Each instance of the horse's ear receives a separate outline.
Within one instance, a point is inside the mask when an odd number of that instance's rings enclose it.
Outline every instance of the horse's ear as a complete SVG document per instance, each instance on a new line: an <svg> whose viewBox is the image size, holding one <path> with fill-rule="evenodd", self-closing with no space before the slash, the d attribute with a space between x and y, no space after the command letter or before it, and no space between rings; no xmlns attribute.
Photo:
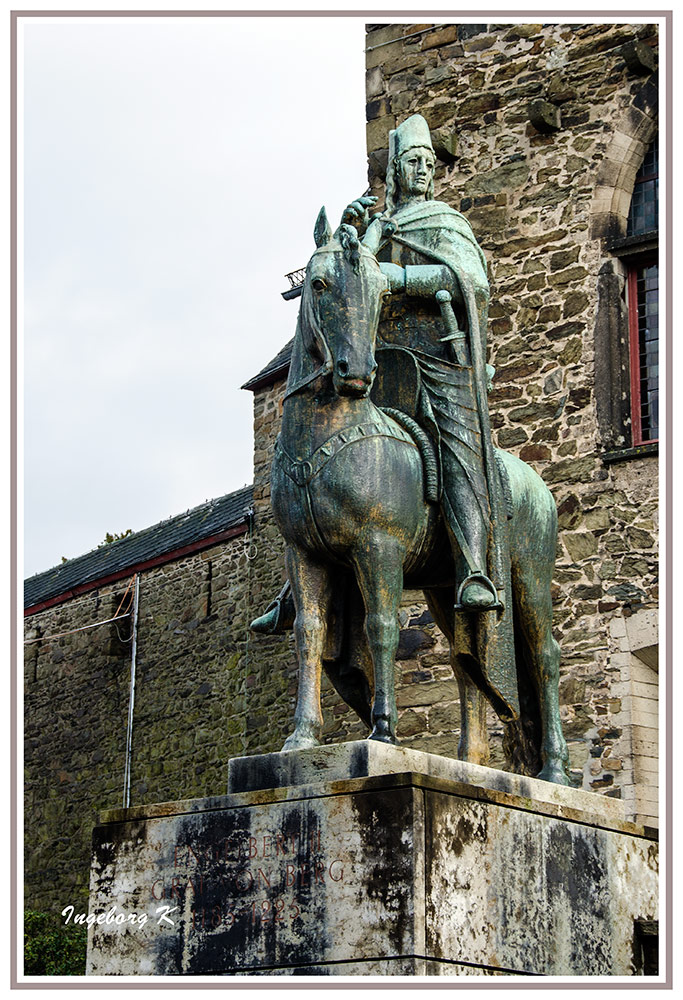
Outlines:
<svg viewBox="0 0 683 1000"><path fill-rule="evenodd" d="M317 249L329 242L332 236L332 231L326 213L324 205L320 211L317 218L314 230L314 238Z"/></svg>

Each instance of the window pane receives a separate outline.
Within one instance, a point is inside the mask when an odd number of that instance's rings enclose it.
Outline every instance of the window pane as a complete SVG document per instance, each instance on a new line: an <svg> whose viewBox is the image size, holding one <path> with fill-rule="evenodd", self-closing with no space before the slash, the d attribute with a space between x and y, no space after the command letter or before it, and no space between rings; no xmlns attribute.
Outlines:
<svg viewBox="0 0 683 1000"><path fill-rule="evenodd" d="M627 225L627 235L635 235L656 230L658 226L658 138L656 137L647 152L636 177Z"/></svg>
<svg viewBox="0 0 683 1000"><path fill-rule="evenodd" d="M630 280L635 286L634 314L630 320L635 326L633 333L631 365L636 366L633 405L640 420L640 434L638 434L638 421L634 419L634 445L658 439L658 266L654 264L635 268L630 274Z"/></svg>

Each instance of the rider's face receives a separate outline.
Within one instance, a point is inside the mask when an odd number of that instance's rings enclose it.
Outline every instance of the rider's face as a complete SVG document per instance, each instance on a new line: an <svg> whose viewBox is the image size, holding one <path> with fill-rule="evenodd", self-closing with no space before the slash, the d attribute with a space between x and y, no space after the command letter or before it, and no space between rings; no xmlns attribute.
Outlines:
<svg viewBox="0 0 683 1000"><path fill-rule="evenodd" d="M407 197L424 197L433 178L435 161L432 151L423 147L415 147L404 152L399 159L397 171L400 189L403 195Z"/></svg>

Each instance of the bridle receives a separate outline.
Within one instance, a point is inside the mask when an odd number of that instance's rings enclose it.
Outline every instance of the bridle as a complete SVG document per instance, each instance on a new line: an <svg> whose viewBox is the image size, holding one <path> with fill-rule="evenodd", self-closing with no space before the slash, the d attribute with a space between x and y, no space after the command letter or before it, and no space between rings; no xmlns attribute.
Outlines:
<svg viewBox="0 0 683 1000"><path fill-rule="evenodd" d="M330 375L334 369L334 360L323 329L316 314L315 305L311 300L310 293L306 285L308 278L308 268L302 293L302 322L307 323L323 358L323 362L316 370L300 379L293 386L288 387L283 398L283 402L300 391L319 378ZM322 247L316 250L312 256L311 260L323 254L336 254L345 253L345 248L341 247L335 248ZM375 255L360 242L361 255L371 258L379 268Z"/></svg>

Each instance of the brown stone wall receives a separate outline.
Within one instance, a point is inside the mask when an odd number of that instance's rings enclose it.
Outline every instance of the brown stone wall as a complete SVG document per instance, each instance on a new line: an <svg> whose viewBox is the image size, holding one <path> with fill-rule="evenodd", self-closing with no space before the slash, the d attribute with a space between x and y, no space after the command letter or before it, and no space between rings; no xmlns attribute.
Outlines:
<svg viewBox="0 0 683 1000"><path fill-rule="evenodd" d="M25 890L27 907L57 914L68 904L87 900L90 841L97 810L121 802L123 782L129 678L130 644L118 638L128 639L126 621L56 639L45 639L25 646ZM94 593L27 619L26 640L46 637L114 616L126 586Z"/></svg>
<svg viewBox="0 0 683 1000"><path fill-rule="evenodd" d="M561 529L554 598L556 635L562 646L562 711L575 779L594 789L620 794L624 762L613 750L623 744L622 669L610 658L609 632L614 619L657 606L657 456L606 465L602 458L615 439L597 429L595 333L599 319L598 275L605 264L623 278L623 266L610 253L605 236L623 235L635 171L656 128L656 75L627 66L624 46L637 41L656 50L656 27L651 25L525 25L442 26L398 25L375 27L367 33L368 154L373 192L382 196L389 130L416 111L427 117L439 157L434 195L466 214L488 259L491 288L489 360L497 369L490 405L496 444L517 453L543 476L557 500ZM425 687L422 699L404 690L398 695L406 709L401 724L417 740L445 745L433 732L447 709L434 710L428 688L453 682L428 626L421 625L425 647L400 665L403 684L413 678ZM421 619L415 606L408 622Z"/></svg>

